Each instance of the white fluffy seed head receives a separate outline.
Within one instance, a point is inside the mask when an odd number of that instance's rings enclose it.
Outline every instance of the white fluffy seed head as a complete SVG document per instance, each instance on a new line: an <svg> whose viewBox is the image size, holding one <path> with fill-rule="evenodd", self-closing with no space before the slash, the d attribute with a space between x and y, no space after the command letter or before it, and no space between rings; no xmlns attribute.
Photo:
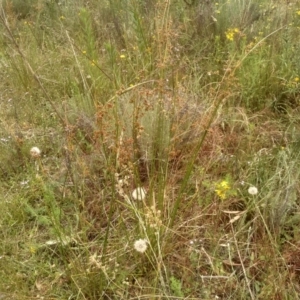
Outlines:
<svg viewBox="0 0 300 300"><path fill-rule="evenodd" d="M256 195L258 193L258 189L256 187L252 186L250 188L249 186L248 193L251 195Z"/></svg>
<svg viewBox="0 0 300 300"><path fill-rule="evenodd" d="M133 190L132 194L132 198L135 200L140 200L140 201L145 199L146 195L146 192L144 188L142 187L137 187L137 188Z"/></svg>
<svg viewBox="0 0 300 300"><path fill-rule="evenodd" d="M142 253L144 253L147 249L148 245L146 240L144 239L139 239L140 240L136 240L134 243L134 249L139 252Z"/></svg>
<svg viewBox="0 0 300 300"><path fill-rule="evenodd" d="M30 150L30 155L34 158L36 158L40 157L41 154L41 150L37 147L32 147Z"/></svg>

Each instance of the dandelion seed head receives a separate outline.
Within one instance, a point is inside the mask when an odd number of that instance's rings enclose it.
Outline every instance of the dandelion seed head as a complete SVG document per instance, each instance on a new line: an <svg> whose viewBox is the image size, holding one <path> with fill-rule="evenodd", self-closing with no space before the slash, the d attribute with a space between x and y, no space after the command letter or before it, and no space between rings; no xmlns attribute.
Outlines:
<svg viewBox="0 0 300 300"><path fill-rule="evenodd" d="M258 189L256 187L252 186L250 188L249 186L248 193L251 195L256 195L258 193Z"/></svg>
<svg viewBox="0 0 300 300"><path fill-rule="evenodd" d="M133 199L136 200L140 200L140 201L145 199L146 195L146 192L144 188L142 187L137 187L137 188L133 190L132 195Z"/></svg>
<svg viewBox="0 0 300 300"><path fill-rule="evenodd" d="M20 185L24 186L28 184L29 182L29 180L24 180L20 182Z"/></svg>
<svg viewBox="0 0 300 300"><path fill-rule="evenodd" d="M134 243L134 249L139 252L142 253L143 253L147 250L148 244L147 246L147 241L144 239L138 239L140 240L136 240Z"/></svg>
<svg viewBox="0 0 300 300"><path fill-rule="evenodd" d="M33 158L37 158L40 157L41 151L38 147L32 147L30 150L30 154Z"/></svg>

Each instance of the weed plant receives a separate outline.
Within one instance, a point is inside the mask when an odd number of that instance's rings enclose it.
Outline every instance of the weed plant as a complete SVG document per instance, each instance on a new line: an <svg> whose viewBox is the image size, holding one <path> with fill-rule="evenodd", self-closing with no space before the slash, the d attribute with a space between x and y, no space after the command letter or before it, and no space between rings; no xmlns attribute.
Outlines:
<svg viewBox="0 0 300 300"><path fill-rule="evenodd" d="M299 198L299 134L300 66L299 59L300 7L298 1L172 1L150 0L56 1L40 0L28 1L6 0L1 2L0 25L0 97L0 209L0 299L298 299L300 289Z"/></svg>

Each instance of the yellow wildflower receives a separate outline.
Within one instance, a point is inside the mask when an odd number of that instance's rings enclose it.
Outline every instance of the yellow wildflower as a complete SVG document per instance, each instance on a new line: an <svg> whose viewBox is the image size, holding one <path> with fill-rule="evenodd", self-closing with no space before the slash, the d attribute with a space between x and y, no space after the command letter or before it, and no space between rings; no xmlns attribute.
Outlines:
<svg viewBox="0 0 300 300"><path fill-rule="evenodd" d="M231 41L233 41L236 34L240 33L240 30L237 28L229 28L225 33L227 39Z"/></svg>
<svg viewBox="0 0 300 300"><path fill-rule="evenodd" d="M227 32L226 34L226 38L231 41L233 41L234 35L232 32Z"/></svg>
<svg viewBox="0 0 300 300"><path fill-rule="evenodd" d="M226 194L222 191L217 189L215 190L216 194L221 198L219 199L225 200L226 198Z"/></svg>
<svg viewBox="0 0 300 300"><path fill-rule="evenodd" d="M300 16L300 10L299 10L295 12L297 13L296 14Z"/></svg>
<svg viewBox="0 0 300 300"><path fill-rule="evenodd" d="M229 183L225 180L220 183L220 187L221 187L225 190L229 190L230 188Z"/></svg>
<svg viewBox="0 0 300 300"><path fill-rule="evenodd" d="M37 250L38 249L34 246L32 244L29 248L29 250L31 254L35 254Z"/></svg>
<svg viewBox="0 0 300 300"><path fill-rule="evenodd" d="M226 180L221 181L219 184L217 184L215 191L215 192L219 197L221 200L225 200L227 196L227 193L230 189L231 188L228 181Z"/></svg>

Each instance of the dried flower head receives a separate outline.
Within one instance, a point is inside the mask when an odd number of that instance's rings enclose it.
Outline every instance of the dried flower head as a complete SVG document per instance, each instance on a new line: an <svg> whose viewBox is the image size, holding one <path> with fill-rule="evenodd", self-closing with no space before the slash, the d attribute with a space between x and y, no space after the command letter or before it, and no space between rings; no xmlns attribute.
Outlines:
<svg viewBox="0 0 300 300"><path fill-rule="evenodd" d="M138 239L140 240L136 240L134 243L134 246L135 250L141 253L144 253L147 249L148 245L147 244L147 240L143 239Z"/></svg>
<svg viewBox="0 0 300 300"><path fill-rule="evenodd" d="M156 209L155 205L154 205L150 207L145 206L145 219L148 225L152 228L157 228L157 229L162 225L161 216L161 211Z"/></svg>
<svg viewBox="0 0 300 300"><path fill-rule="evenodd" d="M34 158L36 158L40 157L41 154L41 150L37 147L32 147L30 150L30 155Z"/></svg>
<svg viewBox="0 0 300 300"><path fill-rule="evenodd" d="M133 199L136 200L140 200L140 201L145 199L146 195L146 192L144 188L142 187L137 187L137 188L133 190L132 195Z"/></svg>
<svg viewBox="0 0 300 300"><path fill-rule="evenodd" d="M248 193L251 195L256 195L258 193L258 189L256 187L252 186L250 188L249 186Z"/></svg>

